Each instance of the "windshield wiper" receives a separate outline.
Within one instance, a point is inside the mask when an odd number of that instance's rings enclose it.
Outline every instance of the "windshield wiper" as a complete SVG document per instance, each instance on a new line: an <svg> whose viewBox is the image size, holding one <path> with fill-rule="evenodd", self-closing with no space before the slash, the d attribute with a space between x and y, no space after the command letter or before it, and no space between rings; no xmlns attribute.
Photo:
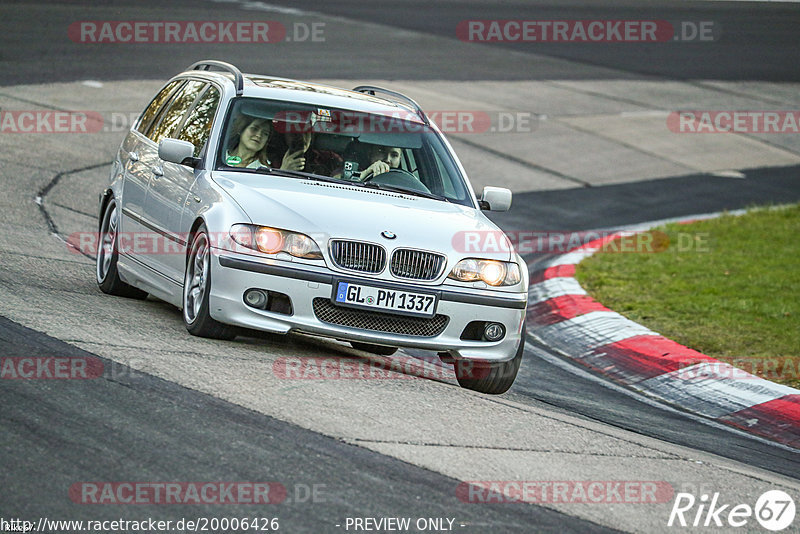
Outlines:
<svg viewBox="0 0 800 534"><path fill-rule="evenodd" d="M378 189L397 193L406 194L437 200L451 202L446 197L422 191L373 182L363 182L353 181L330 177L299 171L276 168L266 166L262 166L254 170L256 172L266 174L271 174L296 177L311 180L361 187Z"/></svg>
<svg viewBox="0 0 800 534"><path fill-rule="evenodd" d="M264 166L261 166L255 171L264 174L272 174L295 177L312 180L342 184L352 184L352 182L336 178L330 177L299 171L282 169Z"/></svg>
<svg viewBox="0 0 800 534"><path fill-rule="evenodd" d="M355 182L363 187L372 188L399 193L413 195L436 200L449 201L446 197L427 192L395 186L373 182Z"/></svg>

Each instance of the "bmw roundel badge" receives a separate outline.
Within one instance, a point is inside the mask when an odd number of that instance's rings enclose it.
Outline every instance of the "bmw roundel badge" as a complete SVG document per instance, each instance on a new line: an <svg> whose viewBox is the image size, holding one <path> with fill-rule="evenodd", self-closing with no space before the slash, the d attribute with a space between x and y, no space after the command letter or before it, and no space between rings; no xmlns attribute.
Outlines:
<svg viewBox="0 0 800 534"><path fill-rule="evenodd" d="M394 239L396 238L396 234L392 233L394 232L387 231L383 231L382 233L381 231L381 236L387 239Z"/></svg>

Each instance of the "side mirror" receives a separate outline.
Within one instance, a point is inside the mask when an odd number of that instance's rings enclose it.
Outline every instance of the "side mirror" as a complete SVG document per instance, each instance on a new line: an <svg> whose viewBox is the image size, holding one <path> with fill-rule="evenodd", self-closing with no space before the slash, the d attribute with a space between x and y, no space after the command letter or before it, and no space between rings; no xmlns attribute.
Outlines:
<svg viewBox="0 0 800 534"><path fill-rule="evenodd" d="M480 200L479 201L480 208L483 210L498 211L507 211L510 209L512 202L512 193L509 189L490 186L485 186Z"/></svg>
<svg viewBox="0 0 800 534"><path fill-rule="evenodd" d="M195 146L189 142L171 138L164 138L159 143L158 152L159 158L165 161L193 167L197 166L199 159L193 157Z"/></svg>

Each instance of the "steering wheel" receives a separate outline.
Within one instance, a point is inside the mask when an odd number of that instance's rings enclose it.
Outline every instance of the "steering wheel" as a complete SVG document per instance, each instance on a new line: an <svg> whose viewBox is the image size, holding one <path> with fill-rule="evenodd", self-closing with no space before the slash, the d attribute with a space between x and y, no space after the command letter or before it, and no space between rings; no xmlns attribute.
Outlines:
<svg viewBox="0 0 800 534"><path fill-rule="evenodd" d="M394 186L430 194L430 190L416 177L408 171L398 168L394 168L386 172L375 175L371 175L365 182L370 182Z"/></svg>

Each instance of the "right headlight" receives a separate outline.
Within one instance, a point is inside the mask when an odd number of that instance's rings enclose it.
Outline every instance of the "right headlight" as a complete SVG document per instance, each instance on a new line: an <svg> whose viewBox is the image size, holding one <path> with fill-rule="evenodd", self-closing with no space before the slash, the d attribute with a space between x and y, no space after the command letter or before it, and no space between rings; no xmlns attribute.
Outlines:
<svg viewBox="0 0 800 534"><path fill-rule="evenodd" d="M284 252L299 258L312 259L323 259L321 252L315 241L305 234L270 227L242 224L235 224L230 231L230 235L233 240L240 245L269 254Z"/></svg>
<svg viewBox="0 0 800 534"><path fill-rule="evenodd" d="M457 263L447 278L465 282L476 281L482 281L491 286L507 286L514 285L520 282L521 278L520 269L518 263L472 258L468 258L462 260Z"/></svg>

